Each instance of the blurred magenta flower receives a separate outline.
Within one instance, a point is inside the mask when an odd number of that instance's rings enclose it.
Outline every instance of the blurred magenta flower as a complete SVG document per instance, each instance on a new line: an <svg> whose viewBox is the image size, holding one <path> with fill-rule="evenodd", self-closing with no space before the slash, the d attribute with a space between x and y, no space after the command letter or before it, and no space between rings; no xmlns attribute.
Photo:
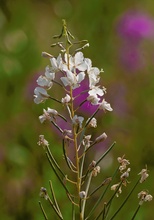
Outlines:
<svg viewBox="0 0 154 220"><path fill-rule="evenodd" d="M119 22L118 25L118 32L121 37L126 40L132 43L137 43L141 40L145 38L149 38L154 36L154 19L147 14L141 13L143 12L130 11L128 12L127 12L121 17Z"/></svg>
<svg viewBox="0 0 154 220"><path fill-rule="evenodd" d="M120 49L120 61L126 70L133 72L143 68L146 62L145 57L142 56L143 52L140 47L143 40L152 39L154 35L154 19L147 14L141 12L135 11L129 11L120 17L120 18L117 25L117 30L118 34L122 40L121 43L122 43L122 47Z"/></svg>

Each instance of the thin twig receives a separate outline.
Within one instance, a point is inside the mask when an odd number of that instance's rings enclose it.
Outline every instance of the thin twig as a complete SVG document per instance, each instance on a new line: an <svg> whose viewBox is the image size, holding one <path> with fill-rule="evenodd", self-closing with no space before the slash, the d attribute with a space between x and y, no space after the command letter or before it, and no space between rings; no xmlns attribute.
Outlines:
<svg viewBox="0 0 154 220"><path fill-rule="evenodd" d="M48 218L43 207L41 202L39 200L39 204L42 212L45 219L46 220L48 220Z"/></svg>

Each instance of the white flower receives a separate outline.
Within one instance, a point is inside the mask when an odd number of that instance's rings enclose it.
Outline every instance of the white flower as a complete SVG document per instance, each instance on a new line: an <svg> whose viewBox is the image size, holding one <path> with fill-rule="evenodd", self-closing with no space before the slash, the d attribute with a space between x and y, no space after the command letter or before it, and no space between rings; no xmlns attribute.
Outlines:
<svg viewBox="0 0 154 220"><path fill-rule="evenodd" d="M55 120L55 117L59 115L57 111L53 109L49 108L47 110L43 109L43 115L41 115L40 114L39 119L42 124L44 121L49 120L47 121Z"/></svg>
<svg viewBox="0 0 154 220"><path fill-rule="evenodd" d="M61 102L64 104L66 104L70 102L71 98L67 93L65 97L61 99Z"/></svg>
<svg viewBox="0 0 154 220"><path fill-rule="evenodd" d="M99 73L100 75L100 70L98 68L95 67L91 68L92 69L88 72L89 80L89 86L91 89L93 85L94 86L99 82L100 78Z"/></svg>
<svg viewBox="0 0 154 220"><path fill-rule="evenodd" d="M99 88L98 86L91 86L93 87L89 90L88 94L91 95L96 95L103 96L104 94L104 90Z"/></svg>
<svg viewBox="0 0 154 220"><path fill-rule="evenodd" d="M97 95L89 95L87 98L88 102L89 100L91 104L94 105L98 105L99 103L100 97L99 99Z"/></svg>
<svg viewBox="0 0 154 220"><path fill-rule="evenodd" d="M88 127L92 127L96 128L97 126L97 122L96 118L92 118L88 124ZM88 120L91 118L88 118L87 123L88 121Z"/></svg>
<svg viewBox="0 0 154 220"><path fill-rule="evenodd" d="M53 57L51 58L50 59L51 64L52 68L52 71L55 72L59 72L57 71L62 70L62 65L63 63L62 58L60 53L58 57L57 58L57 59Z"/></svg>
<svg viewBox="0 0 154 220"><path fill-rule="evenodd" d="M87 71L89 79L89 86L91 89L93 85L94 86L99 82L100 78L99 74L100 76L100 70L96 67L92 67L92 62L89 58L85 58L85 62L87 66Z"/></svg>
<svg viewBox="0 0 154 220"><path fill-rule="evenodd" d="M40 75L42 76L39 76L38 80L37 78L37 84L40 86L48 88L51 88L53 84L53 82L52 82L44 76Z"/></svg>
<svg viewBox="0 0 154 220"><path fill-rule="evenodd" d="M80 71L85 71L87 68L87 66L84 60L84 57L82 52L77 52L73 58L69 53L69 55L65 54L64 57L65 63L63 65L63 70L66 71L71 70L69 71L74 71L74 69L78 69Z"/></svg>
<svg viewBox="0 0 154 220"><path fill-rule="evenodd" d="M45 73L45 75L47 79L52 81L53 80L55 79L55 72L53 72L49 66L46 66Z"/></svg>
<svg viewBox="0 0 154 220"><path fill-rule="evenodd" d="M55 77L55 73L51 71L50 67L48 65L45 70L45 76L41 76L43 75L39 76L39 78L37 80L37 84L42 87L44 87L48 89L50 89L52 87L53 83L52 81L53 81Z"/></svg>
<svg viewBox="0 0 154 220"><path fill-rule="evenodd" d="M88 95L87 100L91 102L92 105L98 105L100 100L101 99L97 96L103 96L104 94L104 90L99 88L98 86L92 86L92 90L91 88L88 92L89 96Z"/></svg>
<svg viewBox="0 0 154 220"><path fill-rule="evenodd" d="M79 129L80 128L82 127L82 123L84 119L83 117L75 115L72 120L72 123L75 125L79 125Z"/></svg>
<svg viewBox="0 0 154 220"><path fill-rule="evenodd" d="M35 93L34 98L35 96L34 101L37 105L38 104L44 101L50 97L45 89L40 87L36 87L34 91L34 95Z"/></svg>
<svg viewBox="0 0 154 220"><path fill-rule="evenodd" d="M77 75L68 70L67 72L66 70L66 77L61 77L61 81L63 82L64 86L72 86L73 89L78 88L80 86L80 82L84 80L85 76L85 73L83 72L81 72L78 74Z"/></svg>
<svg viewBox="0 0 154 220"><path fill-rule="evenodd" d="M107 110L108 111L112 111L113 110L110 105L110 104L105 101L105 99L102 99L104 100L100 103L99 104L99 109L101 109L105 111Z"/></svg>
<svg viewBox="0 0 154 220"><path fill-rule="evenodd" d="M89 58L85 58L85 62L87 66L87 72L89 72L92 67L92 62Z"/></svg>

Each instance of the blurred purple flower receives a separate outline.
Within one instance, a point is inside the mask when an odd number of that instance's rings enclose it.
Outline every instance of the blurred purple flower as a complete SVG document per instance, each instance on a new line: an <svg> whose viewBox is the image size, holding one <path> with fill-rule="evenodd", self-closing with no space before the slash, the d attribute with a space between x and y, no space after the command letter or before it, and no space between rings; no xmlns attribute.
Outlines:
<svg viewBox="0 0 154 220"><path fill-rule="evenodd" d="M117 25L117 31L119 35L122 40L122 46L120 50L120 60L123 66L129 71L133 72L143 68L145 61L142 55L142 52L140 46L143 40L152 38L154 35L154 19L152 18L147 14L140 12L133 11L129 11L124 14L120 19Z"/></svg>
<svg viewBox="0 0 154 220"><path fill-rule="evenodd" d="M132 43L136 43L145 38L149 38L154 36L154 20L148 15L144 14L140 12L130 11L131 12L128 12L121 17L119 22L118 25L118 32L121 37L128 41Z"/></svg>
<svg viewBox="0 0 154 220"><path fill-rule="evenodd" d="M124 47L120 49L120 60L122 64L125 68L126 69L131 72L134 72L142 68L143 68L145 61L143 59L142 54L140 50L136 45L136 47L129 44L128 45L124 45Z"/></svg>

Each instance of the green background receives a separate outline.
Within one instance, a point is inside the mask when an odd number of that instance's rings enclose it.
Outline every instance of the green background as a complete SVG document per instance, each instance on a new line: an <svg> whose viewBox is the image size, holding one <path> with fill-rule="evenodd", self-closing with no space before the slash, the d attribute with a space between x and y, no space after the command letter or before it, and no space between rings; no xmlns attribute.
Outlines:
<svg viewBox="0 0 154 220"><path fill-rule="evenodd" d="M141 189L148 188L151 194L153 194L154 159L154 150L153 143L154 131L153 127L154 123L154 69L153 65L154 61L154 40L145 38L140 44L139 52L145 63L142 67L132 72L121 64L119 57L120 50L123 49L123 40L118 34L117 28L119 20L123 14L130 10L140 11L149 15L154 19L154 4L152 0L143 1L131 0L127 1L103 0L43 0L45 1L37 0L0 0L0 6L0 121L0 219L6 220L43 219L38 203L40 186L44 186L48 188L48 180L51 178L55 186L55 190L64 210L65 216L69 215L69 211L65 202L64 192L60 189L54 176L46 160L42 149L38 147L37 143L39 134L46 134L51 145L53 153L59 158L62 156L60 142L53 131L46 125L41 125L38 118L46 104L38 105L34 104L33 99L33 91L36 85L35 82L38 76L44 72L45 66L49 64L48 60L41 57L41 52L45 51L57 56L59 51L50 47L53 42L52 36L60 33L62 24L61 20L65 17L69 28L75 37L80 40L85 39L89 41L90 47L84 50L85 57L92 59L93 65L104 69L102 76L101 82L107 89L107 99L115 111L99 117L98 133L106 132L109 139L106 143L107 147L114 141L118 142L102 166L102 173L100 177L104 178L111 175L113 168L117 163L116 158L125 154L127 159L131 161L131 172L130 181L132 185L137 173L147 164L150 176L148 180ZM153 217L153 202L145 205L136 219L141 220L151 220ZM137 206L137 190L127 208L121 217L117 217L117 219L129 219L129 215ZM96 158L100 153L100 148L94 151ZM47 211L52 217L52 210L47 206ZM60 160L62 166L64 162Z"/></svg>

